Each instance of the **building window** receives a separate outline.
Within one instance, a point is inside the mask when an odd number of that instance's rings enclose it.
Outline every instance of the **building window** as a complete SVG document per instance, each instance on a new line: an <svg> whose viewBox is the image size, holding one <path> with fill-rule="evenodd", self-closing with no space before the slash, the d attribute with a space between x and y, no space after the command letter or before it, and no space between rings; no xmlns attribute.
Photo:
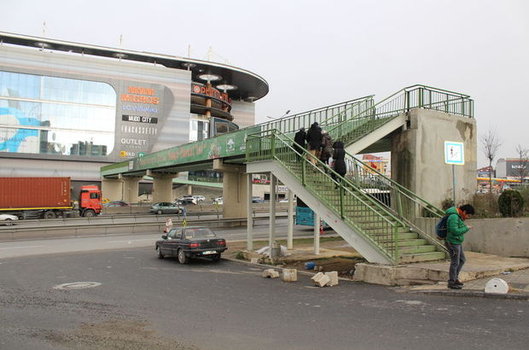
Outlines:
<svg viewBox="0 0 529 350"><path fill-rule="evenodd" d="M106 156L112 151L114 144L116 105L116 92L109 84L98 82L0 71L0 152L43 154L90 156Z"/></svg>

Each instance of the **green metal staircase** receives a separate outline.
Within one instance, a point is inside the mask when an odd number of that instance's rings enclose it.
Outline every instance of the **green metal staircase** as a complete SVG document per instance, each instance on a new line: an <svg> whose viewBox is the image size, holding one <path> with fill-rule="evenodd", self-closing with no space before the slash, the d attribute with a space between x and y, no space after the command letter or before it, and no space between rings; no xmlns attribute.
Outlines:
<svg viewBox="0 0 529 350"><path fill-rule="evenodd" d="M268 169L292 190L314 210L318 210L323 219L339 234L365 257L370 261L394 265L413 262L439 260L445 258L445 248L434 236L433 227L425 229L416 223L422 217L441 217L443 212L405 188L348 154L346 160L349 170L344 179L317 159L316 166L308 160L312 157L306 150L300 157L291 146L293 142L292 138L276 129L248 136L246 144L247 169ZM472 102L468 96L418 85L404 89L375 105L369 106L352 118L342 118L342 122L335 122L340 118L334 117L319 123L327 128L334 139L342 140L346 145L354 143L412 108L427 108L465 115L472 112Z"/></svg>

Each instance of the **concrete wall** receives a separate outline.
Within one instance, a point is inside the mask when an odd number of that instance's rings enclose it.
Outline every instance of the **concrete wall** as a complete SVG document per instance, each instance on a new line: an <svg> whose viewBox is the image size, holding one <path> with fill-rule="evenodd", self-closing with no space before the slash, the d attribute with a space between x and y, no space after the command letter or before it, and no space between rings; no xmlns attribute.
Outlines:
<svg viewBox="0 0 529 350"><path fill-rule="evenodd" d="M473 227L465 236L464 248L475 252L479 252L509 257L524 257L529 258L529 218L495 218L493 219L480 219L468 220L468 224Z"/></svg>
<svg viewBox="0 0 529 350"><path fill-rule="evenodd" d="M507 257L524 257L529 258L529 218L503 218L481 219L470 219L465 222L473 228L469 232L465 234L465 240L463 244L464 249L475 252L491 254ZM414 223L424 231L435 235L434 229L437 219L429 218L419 218Z"/></svg>
<svg viewBox="0 0 529 350"><path fill-rule="evenodd" d="M393 135L391 156L392 170L392 177L401 184L436 206L441 206L441 202L445 199L452 198L452 165L445 164L444 153L444 141L464 142L465 165L455 165L456 187L455 185L456 200L458 204L470 199L476 191L477 184L475 172L477 168L477 132L475 119L467 118L431 110L415 109L409 112L409 125L407 129Z"/></svg>

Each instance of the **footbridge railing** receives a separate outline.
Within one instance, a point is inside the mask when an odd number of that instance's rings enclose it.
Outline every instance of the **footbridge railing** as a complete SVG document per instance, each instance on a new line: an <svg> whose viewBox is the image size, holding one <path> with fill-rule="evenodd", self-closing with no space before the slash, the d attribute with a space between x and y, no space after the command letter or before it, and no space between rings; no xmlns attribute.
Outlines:
<svg viewBox="0 0 529 350"><path fill-rule="evenodd" d="M422 85L413 85L400 90L381 101L371 106L368 106L357 114L350 118L339 124L334 124L328 129L329 133L334 140L339 140L343 142L347 145L368 134L399 115L409 112L412 108L417 108L430 109L463 116L473 118L474 114L474 103L470 96L464 94Z"/></svg>

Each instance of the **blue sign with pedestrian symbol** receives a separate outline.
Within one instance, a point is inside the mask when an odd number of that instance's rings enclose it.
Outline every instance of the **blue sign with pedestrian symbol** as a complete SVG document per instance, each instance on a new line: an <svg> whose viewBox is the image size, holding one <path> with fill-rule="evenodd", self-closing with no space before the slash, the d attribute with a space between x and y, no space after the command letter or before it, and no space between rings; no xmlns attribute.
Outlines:
<svg viewBox="0 0 529 350"><path fill-rule="evenodd" d="M444 149L445 155L445 163L447 164L460 165L464 165L464 144L461 142L457 142L445 141L445 145Z"/></svg>

